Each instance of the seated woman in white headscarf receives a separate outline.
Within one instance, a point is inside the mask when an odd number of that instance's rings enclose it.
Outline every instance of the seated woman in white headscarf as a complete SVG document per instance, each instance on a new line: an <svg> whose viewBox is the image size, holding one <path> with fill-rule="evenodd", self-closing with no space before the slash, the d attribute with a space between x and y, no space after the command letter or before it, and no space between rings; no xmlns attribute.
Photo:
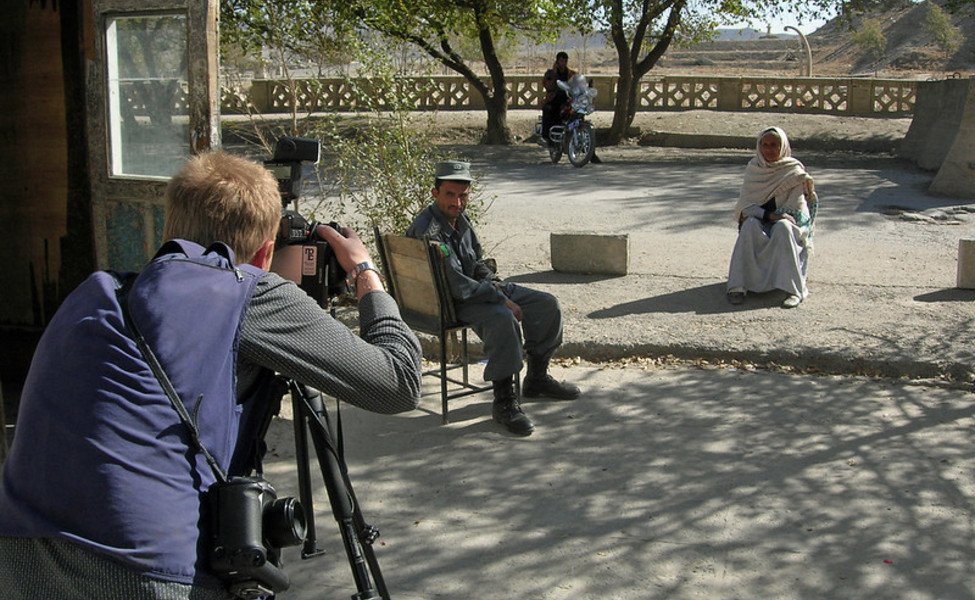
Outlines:
<svg viewBox="0 0 975 600"><path fill-rule="evenodd" d="M759 133L755 156L747 165L744 180L735 209L735 218L739 226L739 234L732 254L727 287L728 299L733 304L742 304L747 291L758 293L782 289L786 294L782 307L795 308L808 294L806 271L811 244L812 217L809 206L817 203L812 179L806 172L802 163L791 156L791 149L786 133L777 127L770 127Z"/></svg>

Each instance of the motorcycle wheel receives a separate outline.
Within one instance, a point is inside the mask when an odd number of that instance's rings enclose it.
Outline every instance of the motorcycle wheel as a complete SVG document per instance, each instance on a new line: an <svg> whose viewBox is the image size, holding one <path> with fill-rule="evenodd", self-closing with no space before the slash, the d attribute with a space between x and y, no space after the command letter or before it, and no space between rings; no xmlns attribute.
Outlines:
<svg viewBox="0 0 975 600"><path fill-rule="evenodd" d="M557 164L561 157L563 152L562 147L563 144L560 142L558 143L550 143L548 147L549 155L551 160L553 164Z"/></svg>
<svg viewBox="0 0 975 600"><path fill-rule="evenodd" d="M595 150L595 140L591 123L585 122L580 124L578 128L572 135L571 139L569 140L567 153L570 162L576 167L581 167L588 163L593 157Z"/></svg>

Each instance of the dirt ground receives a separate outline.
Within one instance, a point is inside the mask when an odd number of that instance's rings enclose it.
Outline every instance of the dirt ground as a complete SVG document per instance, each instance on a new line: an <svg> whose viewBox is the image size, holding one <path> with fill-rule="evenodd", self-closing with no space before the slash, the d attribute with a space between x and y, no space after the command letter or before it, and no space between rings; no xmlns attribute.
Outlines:
<svg viewBox="0 0 975 600"><path fill-rule="evenodd" d="M623 145L675 145L677 136L744 138L749 146L760 130L772 125L781 126L793 141L793 148L797 150L801 141L815 142L817 149L829 149L826 140L839 149L849 143L855 144L875 140L889 142L880 149L895 150L897 144L906 134L911 122L910 118L851 117L831 115L752 112L729 112L705 110L670 111L652 111L638 113L633 123L632 134ZM443 111L422 118L432 120L436 133L433 140L442 145L469 145L478 143L486 128L486 113L482 111ZM533 129L540 113L532 110L513 110L508 112L508 124L517 143L533 143ZM600 128L608 128L612 122L612 114L607 111L593 113L591 119L597 128L597 143ZM737 139L734 147L741 147L742 141Z"/></svg>

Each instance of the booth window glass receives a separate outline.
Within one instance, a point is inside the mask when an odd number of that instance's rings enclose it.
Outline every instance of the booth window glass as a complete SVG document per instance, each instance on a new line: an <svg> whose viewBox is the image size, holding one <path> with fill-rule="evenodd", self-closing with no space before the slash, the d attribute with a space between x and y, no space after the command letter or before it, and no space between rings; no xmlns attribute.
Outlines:
<svg viewBox="0 0 975 600"><path fill-rule="evenodd" d="M185 15L114 16L108 20L106 26L108 81L109 86L108 117L111 176L172 177L189 154L190 134L187 100L187 27Z"/></svg>

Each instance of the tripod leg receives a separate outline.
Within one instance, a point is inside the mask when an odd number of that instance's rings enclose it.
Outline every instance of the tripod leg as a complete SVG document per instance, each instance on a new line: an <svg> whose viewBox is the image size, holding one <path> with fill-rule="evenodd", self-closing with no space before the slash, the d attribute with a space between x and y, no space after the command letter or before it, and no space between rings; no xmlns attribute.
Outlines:
<svg viewBox="0 0 975 600"><path fill-rule="evenodd" d="M317 531L315 523L311 482L310 460L308 446L308 437L305 419L299 418L298 407L293 395L294 421L294 434L296 454L296 463L300 501L305 510L306 527L307 534L302 546L301 557L305 559L325 553L317 547Z"/></svg>
<svg viewBox="0 0 975 600"><path fill-rule="evenodd" d="M332 439L331 432L326 422L327 416L319 393L306 386L296 385L293 389L296 423L301 420L303 429L307 424L307 431L314 445L332 510L340 531L358 592L352 600L390 600L371 544L379 534L376 530L366 525L359 509L341 457Z"/></svg>

